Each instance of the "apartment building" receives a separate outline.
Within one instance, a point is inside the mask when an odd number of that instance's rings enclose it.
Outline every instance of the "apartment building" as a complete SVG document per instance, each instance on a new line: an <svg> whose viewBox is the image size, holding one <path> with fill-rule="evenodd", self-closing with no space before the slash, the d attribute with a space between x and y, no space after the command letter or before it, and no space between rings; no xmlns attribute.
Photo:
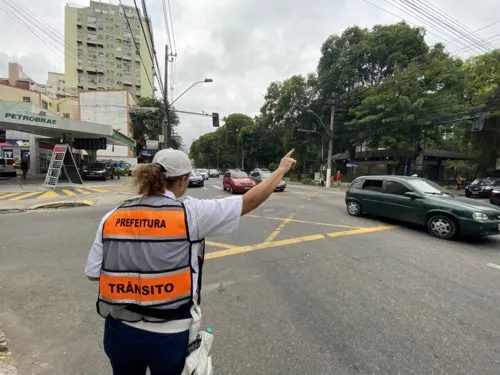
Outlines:
<svg viewBox="0 0 500 375"><path fill-rule="evenodd" d="M135 7L114 5L90 0L90 4L87 8L75 5L66 5L65 10L65 84L66 88L82 90L127 90L136 98L154 96L150 81L153 82L153 65L147 43L151 46L151 39L145 18L138 16ZM140 48L137 53L134 39Z"/></svg>

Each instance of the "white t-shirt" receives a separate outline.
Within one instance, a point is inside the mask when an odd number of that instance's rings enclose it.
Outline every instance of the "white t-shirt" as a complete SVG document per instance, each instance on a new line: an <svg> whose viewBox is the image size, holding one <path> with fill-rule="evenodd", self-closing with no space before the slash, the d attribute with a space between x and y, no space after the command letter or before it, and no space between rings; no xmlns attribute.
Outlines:
<svg viewBox="0 0 500 375"><path fill-rule="evenodd" d="M190 233L190 238L195 241L210 237L215 237L230 234L236 231L239 225L242 209L242 196L236 196L220 199L198 199L190 197L186 197L178 199L184 203L186 208L188 225ZM115 208L104 216L100 224L93 244L90 251L85 269L86 275L90 277L99 277L103 259L103 253L102 232L104 223L107 219L115 210ZM180 320L162 323L151 323L142 321L138 322L124 322L124 323L137 328L153 332L168 333L178 333L190 328L191 319ZM197 266L198 259L197 255L202 244L193 244L192 249L192 257L194 266ZM196 291L198 280L198 273L193 274L193 296ZM166 191L164 195L171 198L175 199L174 193Z"/></svg>

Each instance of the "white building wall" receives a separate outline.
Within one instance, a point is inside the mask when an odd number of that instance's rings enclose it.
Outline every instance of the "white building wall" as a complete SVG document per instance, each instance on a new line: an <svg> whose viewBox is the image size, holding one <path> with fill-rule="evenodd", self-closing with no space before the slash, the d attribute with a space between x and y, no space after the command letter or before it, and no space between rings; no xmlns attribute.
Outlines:
<svg viewBox="0 0 500 375"><path fill-rule="evenodd" d="M80 113L80 120L85 121L94 122L111 126L116 130L127 136L130 136L129 113L130 100L128 91L123 90L121 91L85 91L79 93ZM97 159L127 159L132 156L129 147L125 146L114 146L108 143L107 150L97 150Z"/></svg>

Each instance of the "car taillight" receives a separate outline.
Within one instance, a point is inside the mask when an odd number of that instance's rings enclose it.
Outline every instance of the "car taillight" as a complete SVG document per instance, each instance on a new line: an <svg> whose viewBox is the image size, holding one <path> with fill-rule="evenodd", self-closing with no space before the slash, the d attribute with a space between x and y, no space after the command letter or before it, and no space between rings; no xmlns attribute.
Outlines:
<svg viewBox="0 0 500 375"><path fill-rule="evenodd" d="M491 192L492 197L493 196L500 195L500 191L494 190Z"/></svg>

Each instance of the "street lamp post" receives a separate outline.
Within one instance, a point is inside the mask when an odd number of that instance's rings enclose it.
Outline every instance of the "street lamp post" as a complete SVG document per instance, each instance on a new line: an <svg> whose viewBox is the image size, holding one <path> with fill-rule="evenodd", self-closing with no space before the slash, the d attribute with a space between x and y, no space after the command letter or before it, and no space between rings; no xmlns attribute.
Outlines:
<svg viewBox="0 0 500 375"><path fill-rule="evenodd" d="M163 122L163 131L164 141L163 148L165 149L169 147L171 142L171 126L169 116L169 111L170 107L188 91L196 85L203 83L210 83L214 80L210 78L205 78L204 80L195 82L184 91L175 99L170 103L166 100L164 104L165 112ZM166 87L165 89L165 96L166 94Z"/></svg>
<svg viewBox="0 0 500 375"><path fill-rule="evenodd" d="M334 107L333 104L331 108L331 112L330 131L323 122L320 116L315 113L315 112L311 110L307 110L307 112L312 114L317 117L321 124L325 129L329 139L328 157L327 164L327 172L325 184L325 187L330 187L331 185L330 181L331 177L332 160L333 146L333 140L334 118Z"/></svg>
<svg viewBox="0 0 500 375"><path fill-rule="evenodd" d="M299 132L303 132L310 133L318 134L321 138L321 168L320 166L321 172L321 176L323 172L324 154L324 139L323 134L318 131L313 131L298 129Z"/></svg>

